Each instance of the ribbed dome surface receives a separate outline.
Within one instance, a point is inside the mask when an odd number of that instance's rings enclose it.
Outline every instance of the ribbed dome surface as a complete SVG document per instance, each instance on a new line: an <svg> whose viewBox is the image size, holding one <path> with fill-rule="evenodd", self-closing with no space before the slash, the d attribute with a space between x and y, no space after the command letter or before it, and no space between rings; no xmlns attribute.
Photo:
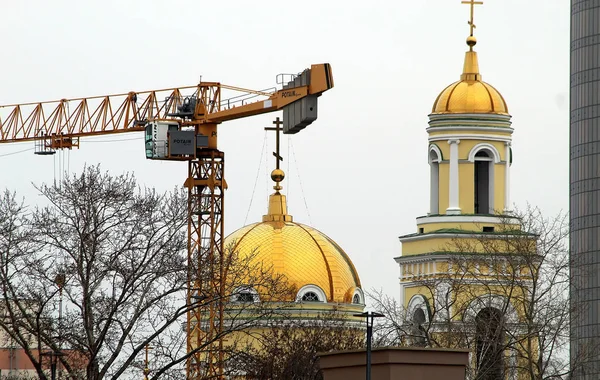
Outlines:
<svg viewBox="0 0 600 380"><path fill-rule="evenodd" d="M243 227L229 235L225 241L225 246L233 245L243 262L244 257L253 256L252 259L273 268L274 272L285 275L290 285L294 285L299 289L306 285L317 285L325 292L328 302L351 303L354 290L360 286L360 280L352 262L343 250L330 238L316 229L302 224L289 221L264 221Z"/></svg>
<svg viewBox="0 0 600 380"><path fill-rule="evenodd" d="M508 114L508 107L503 97L498 90L489 84L482 81L479 71L477 53L473 51L466 52L463 72L459 81L453 83L445 88L437 97L432 108L432 114L450 114L454 113L475 114L479 113Z"/></svg>
<svg viewBox="0 0 600 380"><path fill-rule="evenodd" d="M433 106L432 113L485 113L508 114L508 107L502 95L492 86L482 81L474 81L462 80L454 83L445 88L437 98Z"/></svg>

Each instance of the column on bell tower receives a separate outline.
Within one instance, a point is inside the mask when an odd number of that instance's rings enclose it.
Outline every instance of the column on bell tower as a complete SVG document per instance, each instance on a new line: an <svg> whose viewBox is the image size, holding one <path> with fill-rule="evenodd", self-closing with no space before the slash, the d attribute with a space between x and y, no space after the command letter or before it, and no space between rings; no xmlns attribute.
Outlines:
<svg viewBox="0 0 600 380"><path fill-rule="evenodd" d="M447 141L450 146L449 180L448 187L449 201L449 205L446 210L446 214L451 215L461 214L461 208L459 204L459 151L458 147L460 143L460 139L451 139Z"/></svg>

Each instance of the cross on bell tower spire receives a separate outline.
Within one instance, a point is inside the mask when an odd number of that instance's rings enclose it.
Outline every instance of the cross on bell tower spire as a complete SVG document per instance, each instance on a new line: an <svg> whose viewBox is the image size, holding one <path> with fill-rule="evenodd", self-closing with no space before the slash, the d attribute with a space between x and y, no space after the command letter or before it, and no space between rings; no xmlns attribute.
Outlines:
<svg viewBox="0 0 600 380"><path fill-rule="evenodd" d="M475 5L482 5L483 1L468 0L464 0L460 2L462 3L460 4L469 4L470 6L470 19L468 23L470 27L470 34L468 38L467 39L467 43L470 48L471 52L473 50L473 46L476 44L476 40L474 36L474 28L475 30L476 26L474 23L474 9Z"/></svg>

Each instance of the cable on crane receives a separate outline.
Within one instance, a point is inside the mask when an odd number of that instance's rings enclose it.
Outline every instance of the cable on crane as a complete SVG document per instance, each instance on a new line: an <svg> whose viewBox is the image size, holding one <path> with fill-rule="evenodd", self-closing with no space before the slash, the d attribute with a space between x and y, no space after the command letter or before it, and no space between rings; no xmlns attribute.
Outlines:
<svg viewBox="0 0 600 380"><path fill-rule="evenodd" d="M243 225L246 225L252 204L252 202L254 198L255 192L259 178L262 160L266 149L267 135L267 131L265 131L265 132L262 149L261 150L261 156L259 160L259 163L253 189L248 208L246 216Z"/></svg>
<svg viewBox="0 0 600 380"><path fill-rule="evenodd" d="M91 140L85 142L87 143L97 143L116 142L128 141L139 140L143 140L144 137L142 136L140 137L138 137L126 139L119 139L101 140Z"/></svg>
<svg viewBox="0 0 600 380"><path fill-rule="evenodd" d="M291 136L288 135L287 157L287 173L291 173L290 170L290 152ZM286 194L288 199L290 199L291 182L291 178L289 178L287 184Z"/></svg>
<svg viewBox="0 0 600 380"><path fill-rule="evenodd" d="M4 157L13 155L33 150L35 148L30 148L26 149L19 151L4 154L0 154L0 157Z"/></svg>
<svg viewBox="0 0 600 380"><path fill-rule="evenodd" d="M310 213L306 199L304 192L301 178L296 158L295 154L295 150L293 148L293 142L292 144L290 139L290 143L292 154L294 161L299 182L302 196L305 206L306 211L309 219L309 225L313 225Z"/></svg>
<svg viewBox="0 0 600 380"><path fill-rule="evenodd" d="M53 155L53 182L55 188L56 186L56 155Z"/></svg>
<svg viewBox="0 0 600 380"><path fill-rule="evenodd" d="M265 154L265 186L266 192L265 190L264 196L266 196L266 201L268 206L269 202L269 198L270 194L269 188L270 180L269 169L268 171L269 165L268 161L269 159L269 154ZM269 150L269 145L268 141L266 143L265 152Z"/></svg>

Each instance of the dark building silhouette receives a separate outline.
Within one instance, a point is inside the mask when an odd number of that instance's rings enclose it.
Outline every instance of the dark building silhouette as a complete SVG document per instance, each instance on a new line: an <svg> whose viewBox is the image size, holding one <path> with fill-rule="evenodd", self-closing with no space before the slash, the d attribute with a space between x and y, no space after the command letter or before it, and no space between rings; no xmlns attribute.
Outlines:
<svg viewBox="0 0 600 380"><path fill-rule="evenodd" d="M600 335L600 0L571 0L570 91L570 247L572 261L571 268L571 300L573 308L571 320L571 362L576 371L573 380L600 379L600 353L599 349ZM579 367L582 358L584 366Z"/></svg>

